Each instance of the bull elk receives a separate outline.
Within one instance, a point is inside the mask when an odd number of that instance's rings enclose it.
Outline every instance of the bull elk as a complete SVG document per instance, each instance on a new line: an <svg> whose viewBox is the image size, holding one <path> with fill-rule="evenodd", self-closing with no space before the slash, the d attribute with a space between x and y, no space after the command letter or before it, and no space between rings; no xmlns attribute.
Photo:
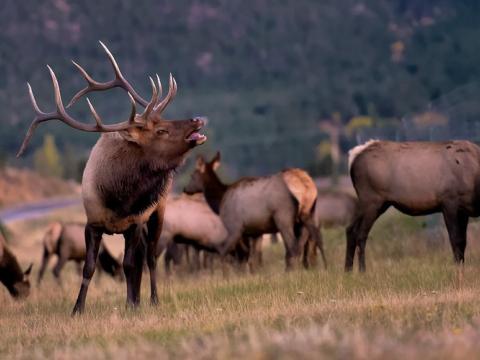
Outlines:
<svg viewBox="0 0 480 360"><path fill-rule="evenodd" d="M299 256L302 242L298 240L309 236L319 247L326 267L326 262L321 238L313 220L314 205L317 197L317 189L312 179L305 171L298 169L288 169L270 176L251 178L244 178L230 185L223 184L215 170L220 166L220 152L208 163L201 157L197 158L196 167L187 186L183 190L189 194L204 192L206 200L214 212L220 216L227 230L228 234L218 250L223 257L236 246L243 237L252 237L256 238L264 234L280 232L283 239L286 253L285 257L287 270L291 268L294 262Z"/></svg>
<svg viewBox="0 0 480 360"><path fill-rule="evenodd" d="M82 198L87 217L87 223L85 227L86 257L83 272L83 279L74 309L73 314L83 312L90 281L94 273L101 240L103 234L122 233L125 240L123 266L127 284L127 305L135 307L139 306L143 263L145 254L150 275L151 299L152 305L158 303L156 280L156 262L155 251L161 231L167 194L171 186L175 169L182 164L186 155L192 148L205 142L207 137L199 132L206 122L201 118L193 118L185 120L169 121L163 118L162 113L171 102L177 93L177 83L170 73L168 94L161 100L162 86L157 74L157 87L151 77L152 96L149 101L141 97L123 75L115 59L106 46L100 42L106 53L115 73L115 79L105 82L95 81L81 66L73 62L87 82L87 86L76 94L70 102L69 107L88 92L108 90L118 86L127 92L131 105L131 110L128 120L110 125L105 125L87 97L87 103L95 120L95 124L88 124L77 120L67 113L63 103L59 85L53 70L48 66L54 89L56 110L48 113L42 112L37 104L30 85L28 87L32 104L36 114L19 151L18 156L22 154L31 138L36 127L43 122L56 119L78 130L89 132L98 132L102 134L90 153L82 178ZM145 108L141 114L136 114L136 102ZM148 230L144 244L143 227L145 223Z"/></svg>
<svg viewBox="0 0 480 360"><path fill-rule="evenodd" d="M18 299L26 298L30 292L30 283L29 278L32 268L32 264L24 271L22 271L15 256L6 244L6 243L2 235L0 235L0 282L5 286L12 297Z"/></svg>
<svg viewBox="0 0 480 360"><path fill-rule="evenodd" d="M68 261L72 261L76 262L79 269L85 258L86 250L84 235L85 224L79 223L67 223L55 222L50 224L43 238L43 251L41 264L36 284L40 285L50 258L54 255L57 255L57 262L52 271L55 278L60 285L60 278L60 274L63 268ZM103 243L99 251L97 267L98 271L105 271L106 273L119 280L123 280L123 273L121 270L121 266L118 260L114 258Z"/></svg>
<svg viewBox="0 0 480 360"><path fill-rule="evenodd" d="M355 253L357 246L359 251L359 271L365 271L365 247L369 232L378 217L391 206L408 215L415 216L442 212L447 229L455 262L463 264L469 217L480 216L480 147L468 141L430 142L396 142L372 140L349 151L349 161L350 175L359 199L358 215L347 229L347 241L345 267L346 272L352 270Z"/></svg>

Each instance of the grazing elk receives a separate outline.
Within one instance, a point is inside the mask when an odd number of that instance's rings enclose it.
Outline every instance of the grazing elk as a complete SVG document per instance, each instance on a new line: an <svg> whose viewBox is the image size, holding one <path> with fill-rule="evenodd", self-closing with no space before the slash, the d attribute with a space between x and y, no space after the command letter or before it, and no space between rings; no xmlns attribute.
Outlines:
<svg viewBox="0 0 480 360"><path fill-rule="evenodd" d="M138 94L124 77L113 56L104 44L100 43L106 52L115 73L115 79L107 82L97 82L81 67L73 62L87 81L87 86L76 94L71 100L70 105L89 92L98 91L119 87L127 91L131 104L129 120L111 125L105 125L88 99L86 99L96 124L89 124L78 121L66 112L55 73L48 67L54 87L56 110L49 113L42 112L37 104L30 86L28 85L30 96L36 115L27 133L18 155L23 152L39 123L46 121L56 119L78 130L103 133L91 151L83 174L82 185L82 198L87 217L87 223L85 227L86 258L83 270L83 279L74 309L73 314L83 312L90 281L93 275L100 245L103 234L122 233L125 239L125 248L123 266L127 284L127 305L135 307L140 303L141 280L145 254L150 275L151 304L158 303L156 280L156 250L161 231L167 194L171 186L175 169L182 164L187 153L196 146L206 142L206 136L199 132L206 122L201 117L184 120L168 121L161 116L163 112L173 99L177 91L176 81L170 73L169 90L165 98L160 100L162 90L160 80L157 74L158 89L151 77L152 95L148 102ZM136 114L136 102L145 107L142 114ZM145 240L143 228L146 223L148 233Z"/></svg>
<svg viewBox="0 0 480 360"><path fill-rule="evenodd" d="M245 237L258 237L264 234L280 232L282 236L286 252L286 268L290 269L300 254L300 249L303 245L301 241L297 241L297 237L301 238L310 237L319 247L326 267L326 262L321 238L313 220L314 205L317 197L317 189L313 181L305 171L298 169L288 169L271 176L251 178L244 178L230 185L224 184L219 178L215 171L220 166L220 154L218 154L208 163L201 156L197 159L196 168L189 182L184 191L190 194L204 192L206 200L214 212L220 216L229 234L218 248L219 253L224 256L230 251Z"/></svg>
<svg viewBox="0 0 480 360"><path fill-rule="evenodd" d="M24 271L22 271L15 256L6 244L5 240L1 234L0 236L0 282L5 286L12 297L18 299L26 298L30 292L30 285L29 276L31 272L33 264L32 264Z"/></svg>
<svg viewBox="0 0 480 360"><path fill-rule="evenodd" d="M85 224L77 223L69 223L53 222L49 227L43 238L43 252L41 264L36 284L40 285L50 258L54 255L57 255L57 262L52 272L58 283L60 284L60 272L68 261L75 261L80 270L81 265L85 259L86 254L86 250L84 234ZM106 273L119 280L123 280L123 274L120 262L112 256L106 247L102 244L99 254L97 265L97 269Z"/></svg>
<svg viewBox="0 0 480 360"><path fill-rule="evenodd" d="M365 247L369 232L377 218L391 206L408 215L414 216L442 212L456 263L463 263L466 244L466 234L469 217L480 216L480 147L468 141L430 142L396 142L372 140L349 151L350 175L359 199L358 213L354 221L347 229L347 241L345 271L352 271L355 252L358 246L359 252L359 271L365 271Z"/></svg>
<svg viewBox="0 0 480 360"><path fill-rule="evenodd" d="M191 196L183 194L175 198L168 199L164 217L164 225L162 230L161 239L158 244L157 253L158 258L166 247L165 261L166 269L168 274L171 260L177 264L181 262L181 254L184 250L188 251L184 245L180 247L173 245L168 245L174 242L178 244L190 245L194 249L192 268L196 267L199 268L199 251L203 251L205 256L209 257L208 253L215 252L227 235L227 231L221 219L210 207L206 202L204 196ZM257 264L256 260L258 256L252 251L238 245L231 253L234 259L241 263L248 262L252 271L256 268Z"/></svg>
<svg viewBox="0 0 480 360"><path fill-rule="evenodd" d="M319 227L330 227L347 226L352 222L357 211L357 207L358 201L355 197L345 192L336 190L334 191L330 190L318 191L318 193L314 216L316 225Z"/></svg>

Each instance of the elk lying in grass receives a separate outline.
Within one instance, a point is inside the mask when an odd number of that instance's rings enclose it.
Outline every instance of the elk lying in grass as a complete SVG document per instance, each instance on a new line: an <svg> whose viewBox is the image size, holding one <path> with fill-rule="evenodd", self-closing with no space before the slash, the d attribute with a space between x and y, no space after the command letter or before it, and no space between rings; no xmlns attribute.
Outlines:
<svg viewBox="0 0 480 360"><path fill-rule="evenodd" d="M53 255L57 255L57 262L52 272L57 281L60 283L60 274L63 268L68 261L72 261L76 262L79 268L85 259L86 254L86 250L84 234L85 224L77 223L67 223L55 222L49 225L48 229L43 238L43 252L40 270L39 270L37 281L38 286L41 282L50 259ZM106 273L119 280L123 280L123 274L120 262L112 256L106 247L102 244L99 254L97 265L97 269Z"/></svg>
<svg viewBox="0 0 480 360"><path fill-rule="evenodd" d="M5 286L12 297L18 299L26 298L30 292L30 283L29 278L32 268L32 264L24 271L22 271L15 256L6 244L5 240L1 234L0 237L0 282Z"/></svg>
<svg viewBox="0 0 480 360"><path fill-rule="evenodd" d="M317 190L313 181L307 173L299 169L289 169L271 176L252 178L244 178L231 185L224 184L219 178L215 171L220 164L220 156L218 152L211 162L206 162L201 156L197 159L196 168L184 191L191 194L203 192L208 203L214 212L220 216L229 234L218 248L219 253L224 256L236 246L242 238L249 237L257 238L263 234L281 232L286 252L286 268L290 269L300 254L300 249L304 246L297 238L312 238L319 247L326 267L326 262L321 238L313 220L314 205L317 197ZM301 232L307 236L297 236Z"/></svg>
<svg viewBox="0 0 480 360"><path fill-rule="evenodd" d="M169 246L173 241L179 244L184 244L192 247L194 252L192 267L199 267L198 252L201 251L208 257L207 253L215 252L227 235L227 231L221 219L210 207L206 202L203 195L190 196L183 193L181 196L174 198L169 198L165 212L163 229L157 251L159 257L165 248L171 252L171 256L167 253L164 260L180 262L181 260L180 252L185 250L184 246L181 247ZM258 266L256 260L258 255L253 253L255 249L251 251L243 246L239 246L232 251L231 254L235 260L241 263L248 262L252 271ZM166 263L166 269L169 273L169 264ZM244 246L244 241L240 243Z"/></svg>
<svg viewBox="0 0 480 360"><path fill-rule="evenodd" d="M347 229L347 243L345 267L346 272L352 270L355 252L358 246L359 252L359 271L366 271L365 252L366 241L370 230L377 218L391 206L406 214L414 216L442 212L456 263L463 263L469 216L480 216L480 147L467 141L433 142L396 142L372 140L351 150L349 154L350 175L359 199L358 213L354 221Z"/></svg>
<svg viewBox="0 0 480 360"><path fill-rule="evenodd" d="M83 68L74 63L86 79L88 85L74 96L69 105L91 91L99 91L120 87L128 92L131 104L131 112L128 120L111 125L105 125L87 98L88 103L96 124L87 124L76 120L66 112L55 73L48 67L54 87L56 110L49 113L42 112L37 105L30 85L28 85L31 99L36 115L27 133L18 155L24 151L38 124L50 120L57 119L78 130L103 133L92 150L83 173L82 186L82 198L87 217L85 236L87 253L83 270L83 279L74 309L72 314L83 312L90 281L93 275L100 245L103 234L122 233L125 239L125 252L123 264L127 285L127 304L136 307L140 302L141 279L145 253L150 274L151 296L151 303L155 305L158 301L156 282L156 258L155 253L161 232L167 192L170 188L175 169L182 164L187 153L196 146L206 141L206 136L199 133L205 122L201 118L173 121L167 121L161 115L177 93L177 84L170 74L168 93L164 99L159 100L162 91L160 80L157 75L158 89L151 77L152 95L150 101L143 99L125 79L110 51L101 43L114 69L115 79L104 83L98 82L91 78ZM143 114L136 114L136 102L145 107ZM147 224L146 246L143 240L143 226Z"/></svg>

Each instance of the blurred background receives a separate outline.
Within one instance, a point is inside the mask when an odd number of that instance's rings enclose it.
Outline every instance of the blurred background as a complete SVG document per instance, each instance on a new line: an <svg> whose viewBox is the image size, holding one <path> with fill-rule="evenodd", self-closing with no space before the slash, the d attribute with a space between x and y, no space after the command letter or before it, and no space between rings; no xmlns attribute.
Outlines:
<svg viewBox="0 0 480 360"><path fill-rule="evenodd" d="M209 117L209 142L195 151L211 155L217 150L222 151L225 179L234 179L240 176L268 174L289 166L305 167L313 176L330 177L334 183L347 172L346 157L349 148L370 138L432 140L459 138L478 140L480 133L479 69L480 59L480 2L465 0L424 1L420 0L279 0L141 1L3 0L0 15L0 106L2 110L0 141L0 165L3 170L19 167L34 169L42 174L79 180L90 149L99 135L78 132L56 122L40 126L24 156L17 161L15 155L33 115L25 83L30 81L42 111L52 111L54 106L52 85L45 65L50 64L57 73L65 102L86 83L71 63L71 58L86 68L96 79L106 81L113 77L112 69L97 40L105 42L115 56L124 74L144 97L151 95L147 76L158 72L166 86L169 71L177 78L179 92L165 114L171 119L202 115ZM93 103L106 122L122 121L129 112L129 102L123 90L92 94ZM71 113L86 122L93 122L83 98L71 109ZM181 172L178 183L185 181L186 172ZM57 188L49 185L47 190L56 192ZM192 155L185 168L192 166Z"/></svg>

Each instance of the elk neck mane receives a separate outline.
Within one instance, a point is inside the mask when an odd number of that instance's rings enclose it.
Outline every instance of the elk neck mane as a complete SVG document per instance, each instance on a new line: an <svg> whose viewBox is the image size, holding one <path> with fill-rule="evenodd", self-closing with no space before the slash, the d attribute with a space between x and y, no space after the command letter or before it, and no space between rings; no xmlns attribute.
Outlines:
<svg viewBox="0 0 480 360"><path fill-rule="evenodd" d="M204 191L205 199L208 204L215 214L219 214L220 210L220 206L225 194L229 187L229 186L223 183L215 172L211 171L208 175L208 179L205 183L205 187Z"/></svg>
<svg viewBox="0 0 480 360"><path fill-rule="evenodd" d="M182 159L177 163L166 163L157 157L147 153L142 149L136 146L123 142L115 147L114 151L110 151L97 169L96 183L97 189L102 198L104 205L121 217L132 215L138 215L142 213L157 202L160 197L166 194L176 169L180 164Z"/></svg>
<svg viewBox="0 0 480 360"><path fill-rule="evenodd" d="M348 151L348 168L350 172L350 170L352 165L357 156L367 149L369 147L374 144L379 142L381 140L377 140L371 139L363 144L355 146L355 147Z"/></svg>

